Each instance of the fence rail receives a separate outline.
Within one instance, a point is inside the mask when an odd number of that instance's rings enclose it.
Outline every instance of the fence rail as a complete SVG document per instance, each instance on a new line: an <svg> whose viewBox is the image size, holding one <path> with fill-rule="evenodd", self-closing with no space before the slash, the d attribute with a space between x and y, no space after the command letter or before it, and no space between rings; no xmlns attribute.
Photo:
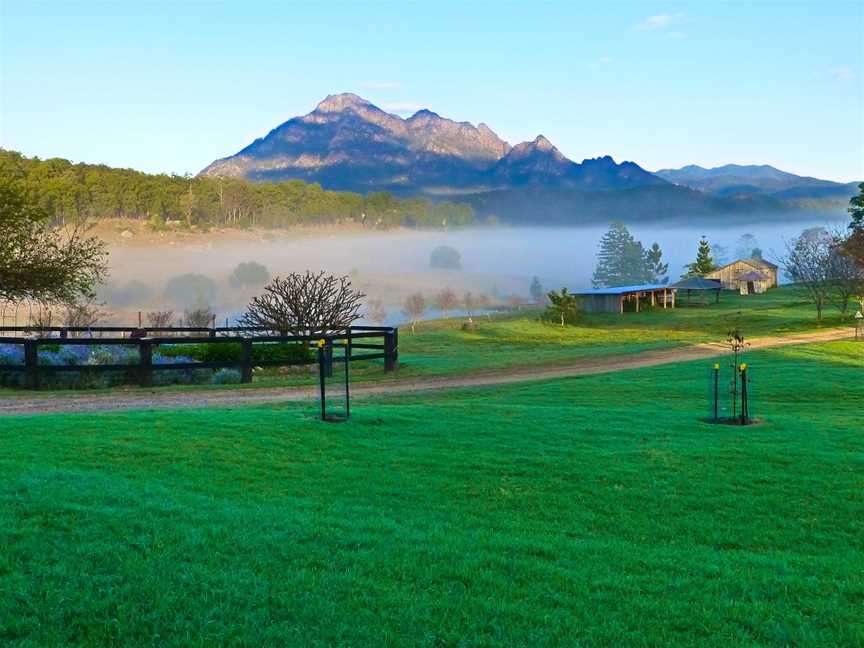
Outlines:
<svg viewBox="0 0 864 648"><path fill-rule="evenodd" d="M136 327L106 326L99 327L0 327L0 333L28 333L28 337L16 336L0 336L0 344L21 345L24 349L24 364L0 364L0 372L24 372L24 388L39 389L42 374L71 371L103 372L112 371L136 371L138 384L145 387L153 385L153 371L183 371L193 369L238 369L241 373L241 382L250 383L254 367L302 366L316 363L317 359L254 359L253 347L257 345L286 343L315 345L324 339L325 357L331 358L333 345L339 342L346 344L347 358L351 361L384 359L384 371L389 372L398 368L398 327L357 326L338 332L310 335L275 335L266 329L250 327L168 327L141 329ZM126 346L137 347L139 359L137 364L47 365L39 364L39 348L50 346ZM240 360L189 362L164 364L153 361L153 351L161 345L226 344L240 344ZM128 337L96 337L106 333L129 333ZM69 337L70 333L87 333L88 337ZM152 333L185 334L156 337ZM378 343L355 341L381 339ZM354 353L354 350L370 351L370 353Z"/></svg>

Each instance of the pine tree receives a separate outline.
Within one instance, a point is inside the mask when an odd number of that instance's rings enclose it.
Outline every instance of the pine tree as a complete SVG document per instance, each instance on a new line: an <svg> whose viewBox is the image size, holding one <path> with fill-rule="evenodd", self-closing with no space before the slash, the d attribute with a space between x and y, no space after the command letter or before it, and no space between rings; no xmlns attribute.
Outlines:
<svg viewBox="0 0 864 648"><path fill-rule="evenodd" d="M601 239L597 266L593 275L592 282L595 287L610 287L646 283L652 280L653 272L642 244L634 239L624 224L619 222L613 223Z"/></svg>
<svg viewBox="0 0 864 648"><path fill-rule="evenodd" d="M553 291L548 293L549 304L544 314L545 319L559 323L562 327L568 324L573 324L578 320L579 314L579 306L577 296L568 292L566 287L559 292Z"/></svg>
<svg viewBox="0 0 864 648"><path fill-rule="evenodd" d="M651 281L654 283L664 284L668 283L668 264L662 262L662 251L658 243L655 242L652 246L646 253L646 260L651 272Z"/></svg>
<svg viewBox="0 0 864 648"><path fill-rule="evenodd" d="M685 266L686 271L683 277L685 278L698 276L702 277L716 269L711 253L711 247L704 235L700 240L697 252L696 261Z"/></svg>
<svg viewBox="0 0 864 648"><path fill-rule="evenodd" d="M850 229L856 231L864 231L864 182L858 184L859 194L850 199L850 205L847 211L851 217Z"/></svg>
<svg viewBox="0 0 864 648"><path fill-rule="evenodd" d="M542 285L539 279L536 275L532 280L529 290L532 299L535 304L539 304L543 301L544 293Z"/></svg>

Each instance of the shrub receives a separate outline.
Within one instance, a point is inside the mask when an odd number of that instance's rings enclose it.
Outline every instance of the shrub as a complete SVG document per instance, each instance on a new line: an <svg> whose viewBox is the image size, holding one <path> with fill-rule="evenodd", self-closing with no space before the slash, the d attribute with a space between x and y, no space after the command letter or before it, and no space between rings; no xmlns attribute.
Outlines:
<svg viewBox="0 0 864 648"><path fill-rule="evenodd" d="M217 288L214 282L204 274L188 273L171 278L165 286L165 296L174 303L185 305L197 305L212 303L217 295Z"/></svg>
<svg viewBox="0 0 864 648"><path fill-rule="evenodd" d="M201 307L184 311L183 321L183 325L187 327L210 327L215 321L215 315L209 306L203 306Z"/></svg>
<svg viewBox="0 0 864 648"><path fill-rule="evenodd" d="M186 357L188 362L195 361L210 363L219 363L240 362L242 355L242 345L237 342L216 342L212 343L164 345L158 348L154 356L169 358ZM308 345L300 343L257 343L252 346L252 356L253 364L268 361L278 361L304 363L312 360L312 353Z"/></svg>
<svg viewBox="0 0 864 648"><path fill-rule="evenodd" d="M150 298L152 294L151 287L139 280L132 280L121 287L112 285L99 295L111 304L111 306L122 308L138 305Z"/></svg>
<svg viewBox="0 0 864 648"><path fill-rule="evenodd" d="M147 313L146 318L149 326L153 328L166 328L170 326L174 316L174 311L170 310L164 311L152 311Z"/></svg>
<svg viewBox="0 0 864 648"><path fill-rule="evenodd" d="M543 315L544 320L558 323L562 326L569 324L574 324L578 321L580 313L578 299L576 295L568 292L567 288L562 288L560 292L552 291L548 292L548 297L550 304L546 309Z"/></svg>
<svg viewBox="0 0 864 648"><path fill-rule="evenodd" d="M432 250L430 257L430 267L436 269L461 269L461 256L459 252L450 246L439 246Z"/></svg>
<svg viewBox="0 0 864 648"><path fill-rule="evenodd" d="M236 288L263 285L269 280L270 276L269 272L265 266L256 262L255 261L241 263L237 266L229 277L229 283Z"/></svg>

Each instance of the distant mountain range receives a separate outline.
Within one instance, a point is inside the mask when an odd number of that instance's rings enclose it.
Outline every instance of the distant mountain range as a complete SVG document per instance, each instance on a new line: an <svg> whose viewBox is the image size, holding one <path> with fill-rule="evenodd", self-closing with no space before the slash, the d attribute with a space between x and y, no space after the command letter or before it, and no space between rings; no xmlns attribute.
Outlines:
<svg viewBox="0 0 864 648"><path fill-rule="evenodd" d="M701 214L736 213L777 213L799 208L833 209L856 192L854 186L795 176L770 167L728 166L710 170L695 166L650 173L634 162L616 162L609 156L575 162L567 158L543 135L511 147L486 125L452 121L424 108L406 119L386 112L355 94L329 95L308 114L288 120L232 156L212 162L201 174L264 181L295 179L319 183L327 189L367 192L388 191L401 195L437 196L471 202L482 214L516 222L570 222L616 218L632 220L684 219Z"/></svg>
<svg viewBox="0 0 864 648"><path fill-rule="evenodd" d="M847 199L857 192L857 183L841 183L788 173L769 165L744 165L728 164L723 166L707 169L697 165L690 165L677 169L664 169L657 171L656 175L670 182L720 196L747 195L767 195L782 199L839 197Z"/></svg>

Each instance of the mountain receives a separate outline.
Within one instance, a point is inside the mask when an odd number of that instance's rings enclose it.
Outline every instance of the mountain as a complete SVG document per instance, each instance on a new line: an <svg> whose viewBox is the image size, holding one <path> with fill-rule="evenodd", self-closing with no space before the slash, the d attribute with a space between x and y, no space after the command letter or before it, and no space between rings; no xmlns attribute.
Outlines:
<svg viewBox="0 0 864 648"><path fill-rule="evenodd" d="M771 196L780 199L826 199L837 198L846 200L857 192L857 183L840 183L792 174L768 165L743 165L730 164L719 167L707 168L696 165L690 165L677 169L661 169L654 174L674 184L685 186L718 196L755 195Z"/></svg>
<svg viewBox="0 0 864 648"><path fill-rule="evenodd" d="M406 119L386 112L357 95L346 93L326 97L310 114L290 119L234 155L214 162L202 171L202 175L241 177L254 180L300 179L319 183L327 189L362 191L387 190L403 194L472 194L534 185L582 190L618 189L667 183L631 162L617 163L609 156L576 163L568 159L543 136L512 147L483 123L455 122L424 108Z"/></svg>

